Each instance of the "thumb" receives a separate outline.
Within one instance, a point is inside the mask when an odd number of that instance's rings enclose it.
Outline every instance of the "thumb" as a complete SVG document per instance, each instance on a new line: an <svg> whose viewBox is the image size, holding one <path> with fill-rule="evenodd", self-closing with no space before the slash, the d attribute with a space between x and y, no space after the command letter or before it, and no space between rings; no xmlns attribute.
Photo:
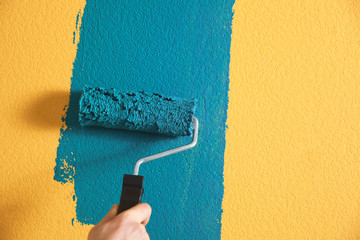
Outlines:
<svg viewBox="0 0 360 240"><path fill-rule="evenodd" d="M145 225L148 223L150 218L151 212L152 211L150 205L146 203L140 203L135 206L123 212L116 217L118 219L119 219L138 222L139 223Z"/></svg>
<svg viewBox="0 0 360 240"><path fill-rule="evenodd" d="M104 223L110 220L116 216L118 211L119 206L118 204L114 204L107 214L106 215L99 223L99 224Z"/></svg>

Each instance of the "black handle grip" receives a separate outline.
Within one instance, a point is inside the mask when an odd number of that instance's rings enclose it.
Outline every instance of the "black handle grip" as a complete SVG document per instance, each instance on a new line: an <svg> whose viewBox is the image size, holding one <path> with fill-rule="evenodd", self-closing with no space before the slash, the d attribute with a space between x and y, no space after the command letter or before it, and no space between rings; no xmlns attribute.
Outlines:
<svg viewBox="0 0 360 240"><path fill-rule="evenodd" d="M118 214L142 202L141 201L144 189L143 188L143 181L144 177L143 176L135 175L130 175L124 174L123 181L122 191L120 200L120 204L118 212Z"/></svg>

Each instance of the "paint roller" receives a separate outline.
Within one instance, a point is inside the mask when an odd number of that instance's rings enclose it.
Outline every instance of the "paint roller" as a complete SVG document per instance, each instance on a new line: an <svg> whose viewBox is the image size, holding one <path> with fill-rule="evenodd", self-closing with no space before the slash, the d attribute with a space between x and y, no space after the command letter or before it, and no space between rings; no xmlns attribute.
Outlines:
<svg viewBox="0 0 360 240"><path fill-rule="evenodd" d="M124 93L116 89L85 86L80 101L79 121L82 126L87 127L91 126L136 131L140 131L159 134L163 134L171 136L192 136L192 140L189 144L172 149L139 159L135 164L132 176L124 173L122 189L120 200L119 213L123 212L141 202L143 191L143 176L138 175L141 164L161 158L193 148L196 145L198 137L198 119L194 116L195 110L195 100L188 100L180 98L166 97L156 93L136 92L130 92Z"/></svg>

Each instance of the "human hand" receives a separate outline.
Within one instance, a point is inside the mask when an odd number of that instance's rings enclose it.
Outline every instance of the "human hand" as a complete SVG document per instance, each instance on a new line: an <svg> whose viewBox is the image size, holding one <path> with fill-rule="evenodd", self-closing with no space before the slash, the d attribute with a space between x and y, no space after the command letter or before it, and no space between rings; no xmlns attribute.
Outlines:
<svg viewBox="0 0 360 240"><path fill-rule="evenodd" d="M141 203L125 211L118 215L117 216L117 212L119 207L116 203L113 206L104 218L95 226L90 231L88 236L88 240L150 240L149 236L145 228L146 225L149 221L151 213L151 207L146 203Z"/></svg>

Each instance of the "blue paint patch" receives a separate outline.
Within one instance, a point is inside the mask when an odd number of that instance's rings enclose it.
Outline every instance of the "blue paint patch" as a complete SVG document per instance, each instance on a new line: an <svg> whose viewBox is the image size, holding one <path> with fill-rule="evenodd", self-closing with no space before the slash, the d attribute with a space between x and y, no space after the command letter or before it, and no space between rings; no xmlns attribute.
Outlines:
<svg viewBox="0 0 360 240"><path fill-rule="evenodd" d="M75 44L76 36L76 32L74 30L73 35L73 44Z"/></svg>
<svg viewBox="0 0 360 240"><path fill-rule="evenodd" d="M170 137L152 134L100 128L82 128L78 120L80 94L85 85L116 88L124 92L138 91L157 92L169 96L177 96L187 99L198 99L196 116L199 120L199 139L196 148L143 165L140 169L140 174L144 176L144 202L148 202L153 208L153 213L147 229L152 239L220 239L223 188L223 174L225 139L225 127L228 97L230 48L232 11L234 0L189 1L117 1L113 0L105 1L88 0L83 14L80 39L72 77L70 101L65 121L68 129L62 130L57 155L54 179L63 183L73 179L77 202L76 211L78 221L87 224L97 224L114 203L119 203L123 174L132 172L134 164L139 158L191 142L191 137Z"/></svg>
<svg viewBox="0 0 360 240"><path fill-rule="evenodd" d="M76 31L73 32L73 44L75 44L76 37L76 33L79 29L78 28L79 21L81 13L81 9L80 9L77 15L76 20Z"/></svg>
<svg viewBox="0 0 360 240"><path fill-rule="evenodd" d="M76 19L76 30L78 30L78 25L80 17L81 12L81 8L78 12Z"/></svg>

